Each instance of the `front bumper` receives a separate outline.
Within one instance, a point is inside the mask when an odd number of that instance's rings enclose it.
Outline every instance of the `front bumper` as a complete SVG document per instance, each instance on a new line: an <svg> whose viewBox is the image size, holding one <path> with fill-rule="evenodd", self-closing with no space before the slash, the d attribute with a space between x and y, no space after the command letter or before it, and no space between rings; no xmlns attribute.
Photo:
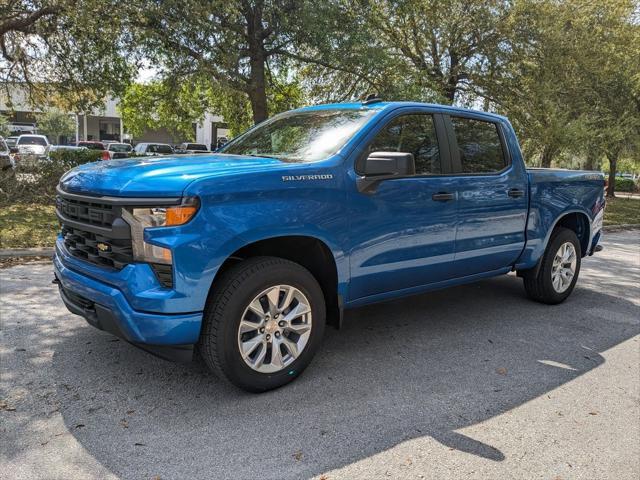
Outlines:
<svg viewBox="0 0 640 480"><path fill-rule="evenodd" d="M64 253L58 245L53 261L55 276L59 285L62 300L70 311L85 318L89 323L97 328L110 332L130 342L147 349L153 350L152 346L172 346L179 349L196 343L199 336L203 312L177 313L165 314L134 310L121 290L69 268L64 261ZM160 352L153 351L163 356Z"/></svg>

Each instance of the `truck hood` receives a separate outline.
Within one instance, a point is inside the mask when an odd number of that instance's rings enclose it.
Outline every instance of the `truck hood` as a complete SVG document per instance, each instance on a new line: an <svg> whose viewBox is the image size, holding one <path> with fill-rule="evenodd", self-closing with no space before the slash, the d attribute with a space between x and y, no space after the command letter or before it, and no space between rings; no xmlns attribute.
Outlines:
<svg viewBox="0 0 640 480"><path fill-rule="evenodd" d="M206 155L205 154L159 157L145 157L121 160L103 161L82 165L67 172L61 179L61 187L65 191L98 195L140 197L160 197L181 196L186 186L195 180L205 177L211 177L242 173L255 173L289 165L283 161L271 158L220 154Z"/></svg>

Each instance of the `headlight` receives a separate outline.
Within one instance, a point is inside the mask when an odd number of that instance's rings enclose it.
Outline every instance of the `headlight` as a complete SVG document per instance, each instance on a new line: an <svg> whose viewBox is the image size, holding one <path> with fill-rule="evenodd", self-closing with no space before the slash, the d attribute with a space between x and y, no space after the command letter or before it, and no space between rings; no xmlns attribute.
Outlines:
<svg viewBox="0 0 640 480"><path fill-rule="evenodd" d="M171 250L161 247L149 244L144 241L144 230L148 228L178 226L187 223L197 212L199 205L198 198L186 198L180 205L161 207L134 207L122 210L122 217L131 226L133 255L135 261L154 263L171 264L172 260Z"/></svg>

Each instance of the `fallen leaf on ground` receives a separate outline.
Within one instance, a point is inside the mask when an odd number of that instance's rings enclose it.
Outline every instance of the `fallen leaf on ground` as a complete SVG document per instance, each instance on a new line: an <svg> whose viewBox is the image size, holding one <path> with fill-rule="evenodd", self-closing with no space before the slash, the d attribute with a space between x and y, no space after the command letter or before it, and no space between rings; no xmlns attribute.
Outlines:
<svg viewBox="0 0 640 480"><path fill-rule="evenodd" d="M1 402L0 403L0 411L15 411L16 409L16 408L8 404L7 402L3 401Z"/></svg>
<svg viewBox="0 0 640 480"><path fill-rule="evenodd" d="M507 369L503 367L501 367L497 369L496 372L501 375L506 375L507 373Z"/></svg>
<svg viewBox="0 0 640 480"><path fill-rule="evenodd" d="M303 455L302 451L296 451L292 456L296 461L300 461L302 459Z"/></svg>

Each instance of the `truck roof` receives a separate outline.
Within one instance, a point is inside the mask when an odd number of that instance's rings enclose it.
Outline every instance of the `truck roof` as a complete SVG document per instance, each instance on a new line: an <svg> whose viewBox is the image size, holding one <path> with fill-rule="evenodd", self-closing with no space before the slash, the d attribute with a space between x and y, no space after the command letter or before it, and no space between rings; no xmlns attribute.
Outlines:
<svg viewBox="0 0 640 480"><path fill-rule="evenodd" d="M325 104L303 107L296 111L324 110L340 108L345 109L365 109L388 110L403 107L429 107L443 112L456 113L472 113L479 114L501 120L508 120L505 116L494 113L478 110L452 106L448 105L407 101L395 101L391 102L377 101L373 102L353 102Z"/></svg>

